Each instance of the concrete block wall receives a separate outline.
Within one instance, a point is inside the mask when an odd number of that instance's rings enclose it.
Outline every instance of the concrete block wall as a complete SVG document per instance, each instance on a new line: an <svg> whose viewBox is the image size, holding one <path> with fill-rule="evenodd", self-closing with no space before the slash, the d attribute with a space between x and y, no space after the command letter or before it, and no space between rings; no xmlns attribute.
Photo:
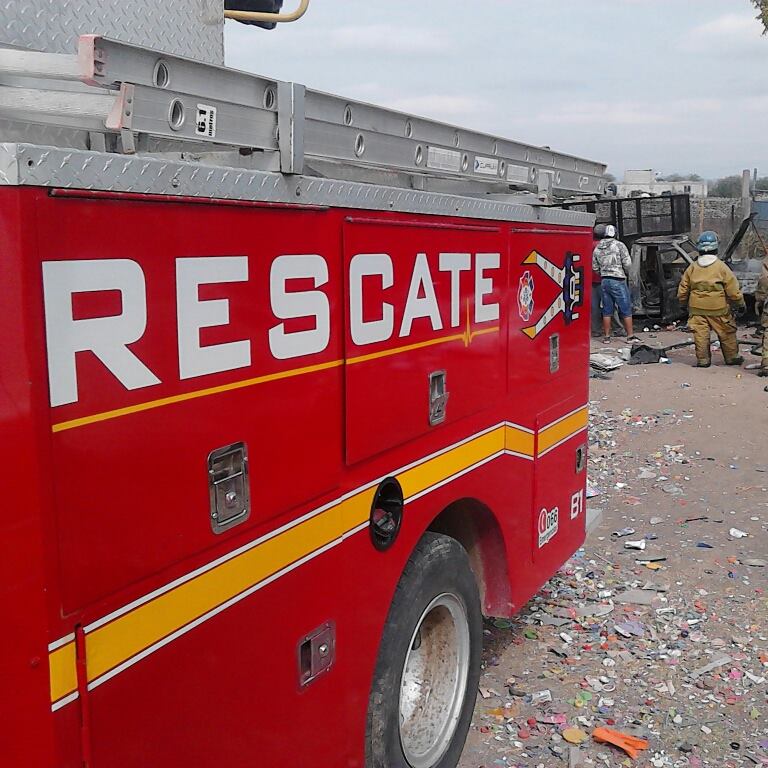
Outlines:
<svg viewBox="0 0 768 768"><path fill-rule="evenodd" d="M740 198L721 198L710 197L691 200L691 233L694 241L702 231L712 230L718 234L721 240L727 242L738 228L742 219L742 202Z"/></svg>

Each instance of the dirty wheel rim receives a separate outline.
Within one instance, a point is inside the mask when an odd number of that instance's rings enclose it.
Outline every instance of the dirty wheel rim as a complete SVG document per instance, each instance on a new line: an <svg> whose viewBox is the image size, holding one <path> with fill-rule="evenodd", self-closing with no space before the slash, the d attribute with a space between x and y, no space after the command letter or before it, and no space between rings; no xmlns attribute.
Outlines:
<svg viewBox="0 0 768 768"><path fill-rule="evenodd" d="M450 593L444 593L433 599L422 614L412 636L402 673L399 702L400 738L404 755L411 768L431 768L440 761L452 741L461 713L466 691L470 660L470 632L466 610L460 598Z"/></svg>

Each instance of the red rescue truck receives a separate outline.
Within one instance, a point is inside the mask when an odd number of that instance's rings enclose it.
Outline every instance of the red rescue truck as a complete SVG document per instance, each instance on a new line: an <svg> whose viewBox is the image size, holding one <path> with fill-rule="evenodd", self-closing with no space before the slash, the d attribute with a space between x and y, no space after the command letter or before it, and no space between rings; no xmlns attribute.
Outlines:
<svg viewBox="0 0 768 768"><path fill-rule="evenodd" d="M0 519L0 596L6 623L0 658L0 765L23 768L296 767L445 768L456 765L471 718L480 670L482 615L512 617L581 544L584 539L590 270L593 215L538 205L552 190L602 192L603 165L222 67L222 17L216 3L63 1L52 19L47 0L2 5L0 64L0 436L2 515Z"/></svg>

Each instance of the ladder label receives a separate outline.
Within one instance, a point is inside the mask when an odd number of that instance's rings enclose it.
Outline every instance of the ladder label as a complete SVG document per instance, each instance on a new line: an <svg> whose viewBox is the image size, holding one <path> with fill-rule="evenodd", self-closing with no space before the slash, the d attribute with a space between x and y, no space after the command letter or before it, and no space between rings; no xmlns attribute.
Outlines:
<svg viewBox="0 0 768 768"><path fill-rule="evenodd" d="M202 104L197 104L196 131L196 135L205 136L213 139L216 135L216 126L217 108L213 106Z"/></svg>
<svg viewBox="0 0 768 768"><path fill-rule="evenodd" d="M526 167L509 164L507 170L507 180L511 182L528 183L529 179L529 169Z"/></svg>
<svg viewBox="0 0 768 768"><path fill-rule="evenodd" d="M427 167L440 170L459 172L461 168L461 153L456 151L435 147L428 147Z"/></svg>
<svg viewBox="0 0 768 768"><path fill-rule="evenodd" d="M475 173L482 175L497 176L499 169L499 160L495 158L491 158L478 156L475 158L474 169Z"/></svg>

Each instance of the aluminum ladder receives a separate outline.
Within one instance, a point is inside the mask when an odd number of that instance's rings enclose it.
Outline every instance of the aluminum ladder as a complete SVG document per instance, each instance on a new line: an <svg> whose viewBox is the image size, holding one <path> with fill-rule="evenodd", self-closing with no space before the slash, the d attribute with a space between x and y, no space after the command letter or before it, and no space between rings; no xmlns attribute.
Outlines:
<svg viewBox="0 0 768 768"><path fill-rule="evenodd" d="M474 195L487 195L502 198L521 190L534 191L542 203L551 201L553 193L599 195L605 191L604 164L309 89L300 84L275 80L93 35L80 36L76 55L0 48L0 119L87 132L91 150L178 157L195 162L409 187L415 189Z"/></svg>

